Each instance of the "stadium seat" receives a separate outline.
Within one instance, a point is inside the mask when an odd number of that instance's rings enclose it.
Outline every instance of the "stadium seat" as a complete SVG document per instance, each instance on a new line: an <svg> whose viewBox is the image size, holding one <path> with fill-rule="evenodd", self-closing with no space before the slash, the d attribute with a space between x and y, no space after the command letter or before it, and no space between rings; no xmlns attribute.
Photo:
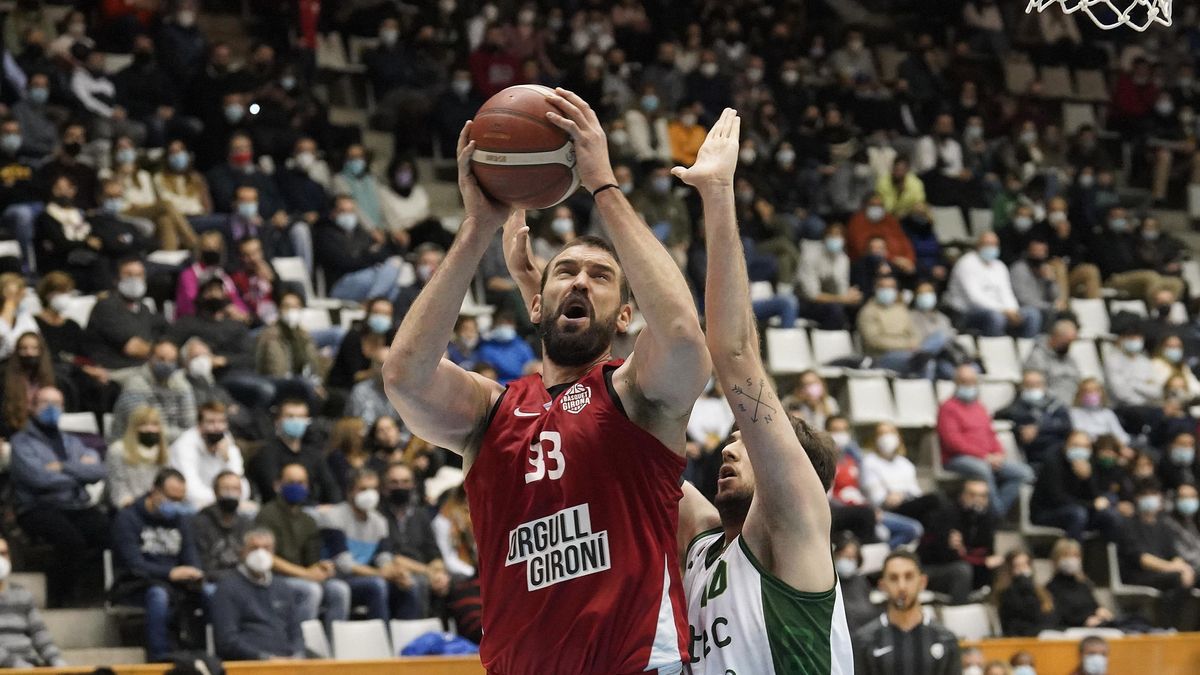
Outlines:
<svg viewBox="0 0 1200 675"><path fill-rule="evenodd" d="M850 333L844 330L837 330L831 331L816 329L811 332L811 342L814 361L818 364L826 364L838 359L856 356L856 351Z"/></svg>
<svg viewBox="0 0 1200 675"><path fill-rule="evenodd" d="M1074 97L1074 93L1069 70L1066 66L1045 66L1041 68L1040 77L1042 85L1042 97L1050 99L1065 99Z"/></svg>
<svg viewBox="0 0 1200 675"><path fill-rule="evenodd" d="M895 418L895 414L891 391L886 378L871 376L869 377L852 377L847 380L850 422L855 425L867 425L882 422L892 422Z"/></svg>
<svg viewBox="0 0 1200 675"><path fill-rule="evenodd" d="M1190 299L1200 297L1200 261L1196 260L1186 260L1181 263L1181 275L1187 286ZM1190 186L1200 190L1200 185L1195 186Z"/></svg>
<svg viewBox="0 0 1200 675"><path fill-rule="evenodd" d="M100 435L100 429L95 414L91 412L77 412L73 413L63 413L60 418L59 423L59 429L65 432L79 434L87 434Z"/></svg>
<svg viewBox="0 0 1200 675"><path fill-rule="evenodd" d="M1021 369L1015 344L1012 338L1007 336L989 337L982 336L977 338L978 352L984 366L986 379L1013 382L1018 382L1021 378Z"/></svg>
<svg viewBox="0 0 1200 675"><path fill-rule="evenodd" d="M1076 134L1079 129L1084 126L1097 127L1094 103L1064 102L1062 106L1063 132L1069 136Z"/></svg>
<svg viewBox="0 0 1200 675"><path fill-rule="evenodd" d="M312 281L305 267L302 259L298 257L276 257L271 260L271 264L280 280L300 285L304 292L306 308L331 307L340 307L343 303L338 300L320 297L314 289Z"/></svg>
<svg viewBox="0 0 1200 675"><path fill-rule="evenodd" d="M20 246L18 241L9 239L11 240L0 240L0 257L15 257L20 258Z"/></svg>
<svg viewBox="0 0 1200 675"><path fill-rule="evenodd" d="M1027 93L1031 84L1036 78L1036 72L1034 67L1031 63L1022 61L1007 61L1004 65L1005 84L1008 91L1013 94L1023 95Z"/></svg>
<svg viewBox="0 0 1200 675"><path fill-rule="evenodd" d="M891 549L889 545L881 542L877 543L864 544L860 546L860 554L862 558L862 564L859 569L859 575L868 575L877 573L881 571L885 560Z"/></svg>
<svg viewBox="0 0 1200 675"><path fill-rule="evenodd" d="M978 352L976 343L975 336L965 333L960 333L955 338L956 344L964 350L968 356L973 358L978 356Z"/></svg>
<svg viewBox="0 0 1200 675"><path fill-rule="evenodd" d="M90 315L97 301L97 297L93 295L70 296L64 316L66 318L75 320L81 327L86 329L90 318Z"/></svg>
<svg viewBox="0 0 1200 675"><path fill-rule="evenodd" d="M339 313L339 325L344 329L348 330L354 322L365 318L366 314L366 309L349 309L343 308Z"/></svg>
<svg viewBox="0 0 1200 675"><path fill-rule="evenodd" d="M1149 586L1131 585L1123 583L1120 572L1118 551L1116 543L1109 542L1106 546L1107 559L1109 571L1109 586L1115 600L1130 599L1142 600L1149 599L1157 599L1162 594L1159 590Z"/></svg>
<svg viewBox="0 0 1200 675"><path fill-rule="evenodd" d="M317 307L304 307L302 311L300 326L310 333L314 331L323 330L333 326L328 309Z"/></svg>
<svg viewBox="0 0 1200 675"><path fill-rule="evenodd" d="M381 618L373 620L347 621L334 621L332 627L333 659L338 660L375 660L391 658L394 654L391 650L387 627Z"/></svg>
<svg viewBox="0 0 1200 675"><path fill-rule="evenodd" d="M979 385L979 399L989 413L993 415L1011 403L1016 395L1015 386L1010 382L1001 382L981 381Z"/></svg>
<svg viewBox="0 0 1200 675"><path fill-rule="evenodd" d="M1082 69L1074 71L1075 81L1075 91L1078 98L1082 100L1099 103L1108 101L1110 97L1108 92L1104 74L1101 70Z"/></svg>
<svg viewBox="0 0 1200 675"><path fill-rule="evenodd" d="M171 267L180 267L192 255L190 250L175 250L171 251L161 250L156 250L146 256L147 261Z"/></svg>
<svg viewBox="0 0 1200 675"><path fill-rule="evenodd" d="M803 329L767 328L766 333L766 344L768 369L772 375L797 374L805 371L813 367L813 358L810 347L808 333Z"/></svg>
<svg viewBox="0 0 1200 675"><path fill-rule="evenodd" d="M937 406L933 383L926 379L894 379L893 390L896 413L896 425L902 428L919 428L928 429L936 426Z"/></svg>
<svg viewBox="0 0 1200 675"><path fill-rule="evenodd" d="M117 604L111 601L110 593L115 582L115 574L112 550L104 548L102 555L104 602L104 610L106 614L117 617L123 617L140 616L144 614L144 608L140 606Z"/></svg>
<svg viewBox="0 0 1200 675"><path fill-rule="evenodd" d="M1019 363L1023 364L1030 354L1035 344L1034 338L1016 338L1016 344Z"/></svg>
<svg viewBox="0 0 1200 675"><path fill-rule="evenodd" d="M1073 298L1070 302L1071 311L1076 315L1079 326L1079 338L1094 338L1109 335L1110 326L1108 312L1103 299L1083 299Z"/></svg>
<svg viewBox="0 0 1200 675"><path fill-rule="evenodd" d="M935 206L930 208L930 215L935 236L940 243L947 244L962 242L967 242L971 240L961 208L954 206Z"/></svg>
<svg viewBox="0 0 1200 675"><path fill-rule="evenodd" d="M944 606L940 608L940 615L942 624L962 640L977 640L992 637L996 634L988 606L983 604L966 604L968 605Z"/></svg>
<svg viewBox="0 0 1200 675"><path fill-rule="evenodd" d="M994 221L994 213L991 209L983 208L971 208L968 212L968 220L971 236L976 238L983 233L993 229Z"/></svg>
<svg viewBox="0 0 1200 675"><path fill-rule="evenodd" d="M405 647L418 637L430 632L443 632L443 627L440 619L433 618L413 620L390 620L390 634L394 655L399 655Z"/></svg>
<svg viewBox="0 0 1200 675"><path fill-rule="evenodd" d="M323 659L330 659L333 655L322 622L317 619L310 619L301 623L302 633L306 650L312 656Z"/></svg>
<svg viewBox="0 0 1200 675"><path fill-rule="evenodd" d="M1114 300L1109 301L1109 313L1110 317L1122 312L1128 312L1140 317L1146 317L1148 314L1146 303L1142 300L1138 299L1128 300Z"/></svg>
<svg viewBox="0 0 1200 675"><path fill-rule="evenodd" d="M937 398L939 404L944 402L953 396L956 386L954 381L950 380L938 380L935 386L935 390Z"/></svg>
<svg viewBox="0 0 1200 675"><path fill-rule="evenodd" d="M1083 377L1095 377L1103 383L1105 378L1101 365L1095 342L1089 339L1077 339L1071 344L1069 355L1076 363Z"/></svg>
<svg viewBox="0 0 1200 675"><path fill-rule="evenodd" d="M1036 525L1031 522L1031 511L1030 507L1034 486L1025 484L1020 487L1018 507L1019 511L1019 532L1026 537L1052 538L1057 539L1066 536L1065 530L1055 527Z"/></svg>

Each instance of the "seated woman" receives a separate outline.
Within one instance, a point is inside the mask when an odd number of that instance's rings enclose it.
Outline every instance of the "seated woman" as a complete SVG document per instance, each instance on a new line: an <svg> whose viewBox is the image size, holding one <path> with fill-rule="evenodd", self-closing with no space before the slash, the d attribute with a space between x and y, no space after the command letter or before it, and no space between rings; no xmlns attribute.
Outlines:
<svg viewBox="0 0 1200 675"><path fill-rule="evenodd" d="M151 220L155 225L155 238L159 249L171 251L178 250L194 250L197 243L196 234L182 213L170 202L160 197L150 172L138 166L137 148L129 136L118 136L113 144L112 169L101 172L100 177L104 179L112 178L120 182L123 188L124 200L123 208L119 212L123 215Z"/></svg>
<svg viewBox="0 0 1200 675"><path fill-rule="evenodd" d="M367 466L370 456L364 448L364 424L362 419L357 417L344 417L337 420L329 437L326 459L331 472L345 495L351 491L350 479L354 472Z"/></svg>
<svg viewBox="0 0 1200 675"><path fill-rule="evenodd" d="M18 338L28 332L38 332L38 325L26 299L26 281L20 274L8 272L0 274L0 361L8 359L15 350Z"/></svg>
<svg viewBox="0 0 1200 675"><path fill-rule="evenodd" d="M17 340L16 349L5 365L0 399L3 413L0 417L0 438L8 438L26 426L38 392L42 387L56 387L56 379L50 355L41 338L36 332L25 332Z"/></svg>
<svg viewBox="0 0 1200 675"><path fill-rule="evenodd" d="M892 547L919 540L924 532L924 524L947 503L937 492L926 494L917 481L916 468L907 457L907 450L895 425L885 422L877 424L873 442L867 447L862 462L861 486L871 504L883 512L882 524L891 532L890 543Z"/></svg>
<svg viewBox="0 0 1200 675"><path fill-rule="evenodd" d="M80 403L83 409L99 413L110 412L120 391L119 385L112 381L108 369L91 361L84 331L76 321L64 315L75 287L74 280L64 272L54 271L44 275L37 285L37 292L43 310L35 315L36 323L54 360L54 368L60 381L69 380L77 392Z"/></svg>
<svg viewBox="0 0 1200 675"><path fill-rule="evenodd" d="M796 386L791 393L783 397L782 404L790 414L804 419L815 428L823 428L829 416L839 414L840 410L836 399L829 395L827 387L824 381L815 370L808 370L801 373Z"/></svg>
<svg viewBox="0 0 1200 675"><path fill-rule="evenodd" d="M275 381L277 389L288 387L293 395L302 394L313 409L324 395L324 390L319 384L324 373L317 347L311 335L300 325L303 308L302 295L292 289L283 292L278 302L279 316L277 322L259 332L255 345L255 362L256 372Z"/></svg>
<svg viewBox="0 0 1200 675"><path fill-rule="evenodd" d="M1115 534L1117 516L1114 503L1106 496L1099 482L1093 455L1092 443L1085 432L1073 431L1057 453L1046 458L1038 474L1030 506L1030 518L1035 524L1063 528L1071 539L1081 540L1086 530L1098 530L1110 542Z"/></svg>
<svg viewBox="0 0 1200 675"><path fill-rule="evenodd" d="M1169 530L1173 533L1180 556L1200 575L1200 522L1197 517L1197 512L1200 508L1200 493L1194 483L1182 483L1174 491L1174 510L1164 518Z"/></svg>
<svg viewBox="0 0 1200 675"><path fill-rule="evenodd" d="M1082 550L1078 541L1068 538L1064 538L1057 541L1052 550L1051 557L1054 564L1054 575L1046 585L1046 590L1051 594L1056 612L1057 623L1055 628L1062 629L1080 627L1094 628L1104 626L1113 620L1114 616L1109 610L1099 605L1095 597L1093 585L1084 573L1082 567Z"/></svg>
<svg viewBox="0 0 1200 675"><path fill-rule="evenodd" d="M1028 552L1022 549L1016 549L1006 554L1004 563L997 572L992 601L997 605L1004 635L1012 637L1031 637L1056 625L1058 621L1055 612L1054 599L1046 589L1036 585L1033 579L1032 560Z"/></svg>
<svg viewBox="0 0 1200 675"><path fill-rule="evenodd" d="M167 446L161 423L161 413L158 408L144 405L136 408L131 412L124 436L109 446L106 456L108 475L107 485L109 502L116 509L121 509L152 490L155 476L168 462Z"/></svg>
<svg viewBox="0 0 1200 675"><path fill-rule="evenodd" d="M1152 364L1158 383L1165 385L1168 379L1174 376L1182 376L1186 384L1189 399L1200 397L1200 382L1184 360L1185 353L1182 339L1177 335L1169 335L1163 338L1152 360Z"/></svg>
<svg viewBox="0 0 1200 675"><path fill-rule="evenodd" d="M1130 437L1109 405L1106 393L1102 384L1095 378L1085 378L1078 386L1074 404L1070 411L1071 421L1074 429L1085 432L1093 441L1101 435L1110 434L1114 436L1123 444L1129 444Z"/></svg>
<svg viewBox="0 0 1200 675"><path fill-rule="evenodd" d="M180 140L173 140L167 147L163 165L153 176L154 186L160 199L188 219L190 226L197 232L224 227L227 218L213 213L213 205L207 182L203 174L193 167L193 158L185 143Z"/></svg>
<svg viewBox="0 0 1200 675"><path fill-rule="evenodd" d="M404 431L396 420L389 416L379 416L370 427L365 440L364 447L369 456L367 463L368 468L382 474L390 464L404 461L406 447L412 436Z"/></svg>
<svg viewBox="0 0 1200 675"><path fill-rule="evenodd" d="M1171 375L1163 386L1162 417L1152 426L1147 438L1151 447L1157 449L1166 448L1178 434L1194 432L1198 426L1198 421L1190 412L1193 396L1188 393L1186 379L1181 375Z"/></svg>
<svg viewBox="0 0 1200 675"><path fill-rule="evenodd" d="M248 322L252 320L252 315L241 298L236 286L223 264L225 253L224 237L219 230L210 230L199 235L199 246L197 259L180 273L178 278L175 301L175 318L195 315L197 298L202 284L212 278L221 279L229 304L225 310L231 317L239 321Z"/></svg>
<svg viewBox="0 0 1200 675"><path fill-rule="evenodd" d="M852 631L877 618L880 613L879 608L872 604L869 598L871 586L866 576L859 573L862 565L861 543L851 533L844 533L834 541L834 561L845 607L847 622Z"/></svg>

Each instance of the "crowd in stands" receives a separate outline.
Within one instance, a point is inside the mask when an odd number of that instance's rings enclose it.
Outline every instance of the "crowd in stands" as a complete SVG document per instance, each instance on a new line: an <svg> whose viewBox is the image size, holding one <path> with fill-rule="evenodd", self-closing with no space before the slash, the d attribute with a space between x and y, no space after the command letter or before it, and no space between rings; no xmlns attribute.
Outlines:
<svg viewBox="0 0 1200 675"><path fill-rule="evenodd" d="M859 24L822 3L628 0L559 3L450 0L433 3L249 1L256 38L243 58L199 26L200 0L171 0L149 10L105 1L86 11L21 0L5 15L0 93L0 233L12 244L0 261L0 355L10 547L49 547L49 607L93 602L102 551L110 550L116 577L106 597L145 609L147 658L161 659L212 622L217 654L239 660L303 655L302 620L453 617L462 636L479 638L477 560L456 457L411 435L383 392L381 367L393 333L455 239L435 213L423 167L445 168L462 125L490 95L518 82L568 86L590 102L606 126L619 187L684 272L703 310L705 254L697 197L670 177L669 166L693 162L708 125L728 105L743 117L735 200L761 327L853 332L858 352L834 365L953 383L925 439L887 422L869 426L845 414L844 380L811 371L779 378L788 410L829 431L843 452L831 497L841 582L853 629L869 625L881 612L868 596L879 570L861 574L864 546L906 550L942 603L993 602L1008 636L1072 627L1190 628L1200 562L1195 403L1200 402L1200 323L1182 277L1187 251L1148 208L1176 205L1184 187L1200 183L1200 85L1193 80L1200 30L1194 12L1178 17L1173 39L1099 34L1052 10L1028 17L991 0L939 4L864 0ZM504 383L538 370L539 342L496 237L446 351L454 362ZM1004 66L1027 57L1037 66L1106 67L1112 96L1097 123L1065 128L1060 99L1036 78L1019 92L1005 88ZM687 477L711 497L733 417L717 391L698 400L689 430ZM989 374L963 337L1032 339L1013 398L998 407L980 396ZM582 192L531 219L534 256L547 260L575 237L603 230ZM1112 297L1142 302L1146 313L1113 315L1100 373L1086 373L1072 346L1085 339L1072 303ZM1115 543L1121 580L1162 591L1158 613L1115 613L1098 602L1091 574ZM1024 510L1032 524L1060 528L1050 580L1033 581L1030 551L997 552L997 531L1013 529ZM347 80L368 90L367 126L391 134L389 153L364 144L370 129L332 122L328 95ZM33 620L30 639L4 664L57 664L59 655ZM947 237L937 222L949 212L990 217L972 239ZM329 67L329 45L346 43L363 72ZM81 414L95 416L97 434L65 430ZM1 589L0 615L30 603ZM919 472L921 454L932 453L941 483Z"/></svg>

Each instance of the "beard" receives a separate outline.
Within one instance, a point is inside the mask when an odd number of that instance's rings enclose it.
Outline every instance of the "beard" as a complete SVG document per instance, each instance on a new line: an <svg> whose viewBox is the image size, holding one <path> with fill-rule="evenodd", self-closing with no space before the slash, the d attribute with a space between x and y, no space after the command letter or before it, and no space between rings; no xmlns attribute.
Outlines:
<svg viewBox="0 0 1200 675"><path fill-rule="evenodd" d="M719 493L715 499L715 505L719 513L722 524L743 524L752 503L753 493L752 488L742 487L723 493Z"/></svg>
<svg viewBox="0 0 1200 675"><path fill-rule="evenodd" d="M574 295L583 295L574 293L567 296L550 317L544 318L538 327L538 332L543 344L545 357L559 366L574 367L590 364L610 348L613 335L616 331L616 314L604 321L598 321L590 303L583 298L589 321L585 329L579 330L565 331L556 323L563 314L563 308Z"/></svg>

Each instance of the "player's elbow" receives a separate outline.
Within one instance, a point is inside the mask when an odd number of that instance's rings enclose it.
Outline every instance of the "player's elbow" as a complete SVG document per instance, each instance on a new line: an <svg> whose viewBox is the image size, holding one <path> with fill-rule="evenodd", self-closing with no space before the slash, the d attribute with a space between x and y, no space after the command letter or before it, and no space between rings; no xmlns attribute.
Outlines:
<svg viewBox="0 0 1200 675"><path fill-rule="evenodd" d="M673 318L666 328L664 336L671 345L671 349L681 349L702 351L707 350L705 336L695 315Z"/></svg>

